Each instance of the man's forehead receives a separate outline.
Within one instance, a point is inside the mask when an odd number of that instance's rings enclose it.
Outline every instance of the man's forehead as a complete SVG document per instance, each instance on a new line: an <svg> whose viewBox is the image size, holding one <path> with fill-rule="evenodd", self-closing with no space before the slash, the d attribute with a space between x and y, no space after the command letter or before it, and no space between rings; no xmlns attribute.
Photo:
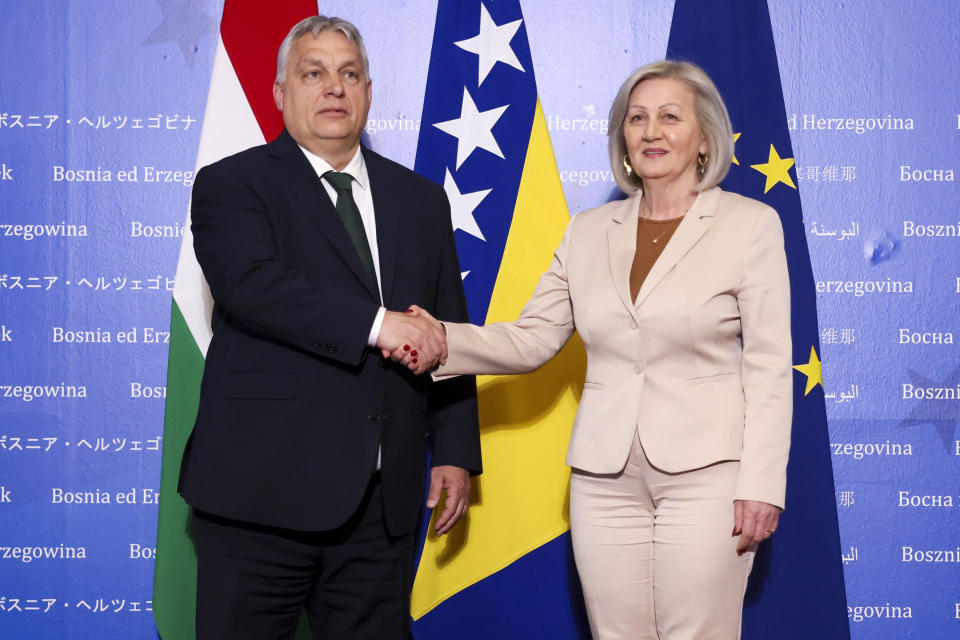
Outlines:
<svg viewBox="0 0 960 640"><path fill-rule="evenodd" d="M339 30L329 30L321 32L316 36L309 32L296 39L293 44L293 50L301 56L309 55L319 49L333 51L342 55L352 55L359 59L360 55L358 46Z"/></svg>

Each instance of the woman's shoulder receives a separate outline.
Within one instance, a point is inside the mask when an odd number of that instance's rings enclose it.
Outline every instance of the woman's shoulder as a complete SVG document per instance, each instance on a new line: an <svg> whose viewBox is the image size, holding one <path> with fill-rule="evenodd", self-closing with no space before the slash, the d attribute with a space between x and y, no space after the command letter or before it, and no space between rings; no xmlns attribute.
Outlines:
<svg viewBox="0 0 960 640"><path fill-rule="evenodd" d="M751 216L754 218L767 214L776 214L775 210L768 205L758 200L735 193L716 188L719 193L718 210L718 215L721 213L728 215L737 214Z"/></svg>
<svg viewBox="0 0 960 640"><path fill-rule="evenodd" d="M771 224L775 221L779 222L779 217L776 210L761 201L732 192L724 191L718 188L717 189L719 195L717 203L716 212L717 223L749 229L764 223Z"/></svg>

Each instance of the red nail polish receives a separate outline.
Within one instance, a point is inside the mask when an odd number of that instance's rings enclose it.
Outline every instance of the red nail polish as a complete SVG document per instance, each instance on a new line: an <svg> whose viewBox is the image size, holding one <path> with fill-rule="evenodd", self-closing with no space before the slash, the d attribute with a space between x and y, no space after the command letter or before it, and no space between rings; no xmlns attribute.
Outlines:
<svg viewBox="0 0 960 640"><path fill-rule="evenodd" d="M408 345L404 345L403 348L404 351L410 351L410 346Z"/></svg>
<svg viewBox="0 0 960 640"><path fill-rule="evenodd" d="M410 354L411 356L415 358L418 354L416 350L413 350Z"/></svg>
<svg viewBox="0 0 960 640"><path fill-rule="evenodd" d="M418 361L417 358L413 358L412 362L413 364L417 364Z"/></svg>

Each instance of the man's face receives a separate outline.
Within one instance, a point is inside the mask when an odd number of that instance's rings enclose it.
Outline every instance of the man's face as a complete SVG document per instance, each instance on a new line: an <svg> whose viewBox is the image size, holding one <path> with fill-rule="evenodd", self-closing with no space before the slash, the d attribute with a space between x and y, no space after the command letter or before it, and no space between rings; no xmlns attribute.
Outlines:
<svg viewBox="0 0 960 640"><path fill-rule="evenodd" d="M358 48L338 30L322 31L316 38L308 33L294 41L287 59L285 80L274 84L274 100L282 113L285 126L295 141L324 159L349 153L359 144L360 137L366 122L372 95L371 85Z"/></svg>

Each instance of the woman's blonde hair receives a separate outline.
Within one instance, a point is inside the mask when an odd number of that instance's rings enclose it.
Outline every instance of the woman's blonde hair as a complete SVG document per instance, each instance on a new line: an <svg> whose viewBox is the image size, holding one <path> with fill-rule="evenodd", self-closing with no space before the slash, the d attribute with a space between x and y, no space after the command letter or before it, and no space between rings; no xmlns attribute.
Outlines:
<svg viewBox="0 0 960 640"><path fill-rule="evenodd" d="M696 116L707 144L707 160L696 190L702 191L718 185L726 176L734 155L733 131L728 112L716 86L701 68L692 63L664 60L645 65L630 75L622 84L611 107L609 119L608 136L609 159L616 183L626 194L631 195L642 186L642 180L634 173L628 175L623 163L627 152L623 132L630 94L639 83L652 78L670 78L683 82L693 91Z"/></svg>

